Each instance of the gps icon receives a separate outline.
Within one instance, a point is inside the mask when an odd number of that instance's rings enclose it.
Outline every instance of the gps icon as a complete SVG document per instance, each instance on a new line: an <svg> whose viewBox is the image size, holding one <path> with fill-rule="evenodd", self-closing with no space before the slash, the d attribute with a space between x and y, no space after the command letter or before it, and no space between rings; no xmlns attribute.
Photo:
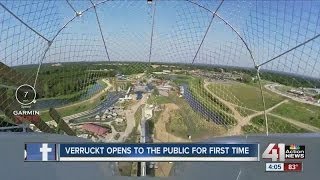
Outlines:
<svg viewBox="0 0 320 180"><path fill-rule="evenodd" d="M36 102L36 90L31 85L25 84L18 87L15 93L15 97L19 104L20 103L22 105L29 105Z"/></svg>

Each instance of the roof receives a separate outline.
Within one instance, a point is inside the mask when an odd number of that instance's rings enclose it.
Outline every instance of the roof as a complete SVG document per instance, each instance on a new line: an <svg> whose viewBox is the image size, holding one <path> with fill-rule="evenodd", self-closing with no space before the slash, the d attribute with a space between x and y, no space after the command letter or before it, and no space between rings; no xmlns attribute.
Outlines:
<svg viewBox="0 0 320 180"><path fill-rule="evenodd" d="M116 118L115 121L118 122L123 122L124 119L122 118Z"/></svg>
<svg viewBox="0 0 320 180"><path fill-rule="evenodd" d="M104 135L106 134L108 130L105 128L95 124L89 123L85 124L81 127L85 130L93 133L97 135Z"/></svg>
<svg viewBox="0 0 320 180"><path fill-rule="evenodd" d="M32 123L38 123L40 120L40 116L38 115L18 115L13 118L15 118L15 122L20 124L21 123L28 121Z"/></svg>

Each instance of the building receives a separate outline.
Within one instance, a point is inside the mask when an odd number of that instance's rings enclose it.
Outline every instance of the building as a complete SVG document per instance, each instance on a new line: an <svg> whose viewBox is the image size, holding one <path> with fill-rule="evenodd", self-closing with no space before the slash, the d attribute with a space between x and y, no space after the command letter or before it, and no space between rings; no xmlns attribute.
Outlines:
<svg viewBox="0 0 320 180"><path fill-rule="evenodd" d="M92 123L87 123L83 125L82 124L82 129L84 129L84 130L94 134L95 135L101 136L105 136L109 131L107 128L103 127L100 126Z"/></svg>
<svg viewBox="0 0 320 180"><path fill-rule="evenodd" d="M127 79L124 75L120 74L117 74L116 77L118 80L126 80Z"/></svg>
<svg viewBox="0 0 320 180"><path fill-rule="evenodd" d="M55 63L57 64L53 64L50 66L55 67L59 67L63 65L60 63Z"/></svg>
<svg viewBox="0 0 320 180"><path fill-rule="evenodd" d="M182 86L180 86L180 95L183 96L184 94L184 87Z"/></svg>
<svg viewBox="0 0 320 180"><path fill-rule="evenodd" d="M123 98L119 98L119 101L122 102L128 100L132 100L132 96L130 95L125 95L125 97Z"/></svg>
<svg viewBox="0 0 320 180"><path fill-rule="evenodd" d="M101 116L101 120L104 121L106 120L106 114L104 114Z"/></svg>
<svg viewBox="0 0 320 180"><path fill-rule="evenodd" d="M297 95L301 95L299 96L304 95L304 92L297 90L292 89L287 92Z"/></svg>
<svg viewBox="0 0 320 180"><path fill-rule="evenodd" d="M121 123L125 120L122 118L116 118L115 121L117 123Z"/></svg>
<svg viewBox="0 0 320 180"><path fill-rule="evenodd" d="M135 86L134 88L134 92L141 92L145 93L148 92L148 87L144 85L138 85L140 86Z"/></svg>
<svg viewBox="0 0 320 180"><path fill-rule="evenodd" d="M306 94L311 96L315 96L320 94L320 89L318 88L302 88L302 89Z"/></svg>
<svg viewBox="0 0 320 180"><path fill-rule="evenodd" d="M89 135L87 134L81 134L77 136L83 138L87 139Z"/></svg>
<svg viewBox="0 0 320 180"><path fill-rule="evenodd" d="M142 99L143 95L142 92L138 92L136 93L137 95L136 100L138 100Z"/></svg>
<svg viewBox="0 0 320 180"><path fill-rule="evenodd" d="M163 90L168 92L169 91L173 88L171 85L166 84L162 86L157 86L158 90Z"/></svg>
<svg viewBox="0 0 320 180"><path fill-rule="evenodd" d="M172 72L169 70L163 70L163 74L170 74Z"/></svg>

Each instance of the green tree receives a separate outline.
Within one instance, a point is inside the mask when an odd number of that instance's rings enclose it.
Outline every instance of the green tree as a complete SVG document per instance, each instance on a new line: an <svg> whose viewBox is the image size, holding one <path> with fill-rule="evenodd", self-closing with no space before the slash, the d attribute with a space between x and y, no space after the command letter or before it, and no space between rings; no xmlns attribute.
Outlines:
<svg viewBox="0 0 320 180"><path fill-rule="evenodd" d="M148 125L149 129L148 127L149 133L149 134L153 134L154 130L154 122L152 119L147 121Z"/></svg>
<svg viewBox="0 0 320 180"><path fill-rule="evenodd" d="M154 87L154 89L152 93L152 95L156 96L159 95L159 91L158 88Z"/></svg>
<svg viewBox="0 0 320 180"><path fill-rule="evenodd" d="M316 95L313 97L316 99L320 99L320 94Z"/></svg>
<svg viewBox="0 0 320 180"><path fill-rule="evenodd" d="M242 82L247 83L248 83L252 81L252 77L249 75L248 74L244 74L242 77Z"/></svg>

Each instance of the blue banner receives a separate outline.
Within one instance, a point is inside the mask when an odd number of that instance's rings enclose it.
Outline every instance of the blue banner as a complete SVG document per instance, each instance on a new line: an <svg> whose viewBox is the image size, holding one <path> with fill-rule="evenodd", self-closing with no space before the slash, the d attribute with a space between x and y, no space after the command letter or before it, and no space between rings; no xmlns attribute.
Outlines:
<svg viewBox="0 0 320 180"><path fill-rule="evenodd" d="M141 161L212 161L259 161L259 144L192 144L188 143L182 144L183 143L175 144L158 144L152 143L154 144L59 144L59 160L64 161Z"/></svg>
<svg viewBox="0 0 320 180"><path fill-rule="evenodd" d="M24 152L25 161L56 161L56 144L48 143L27 143L29 144L25 144L25 154Z"/></svg>

